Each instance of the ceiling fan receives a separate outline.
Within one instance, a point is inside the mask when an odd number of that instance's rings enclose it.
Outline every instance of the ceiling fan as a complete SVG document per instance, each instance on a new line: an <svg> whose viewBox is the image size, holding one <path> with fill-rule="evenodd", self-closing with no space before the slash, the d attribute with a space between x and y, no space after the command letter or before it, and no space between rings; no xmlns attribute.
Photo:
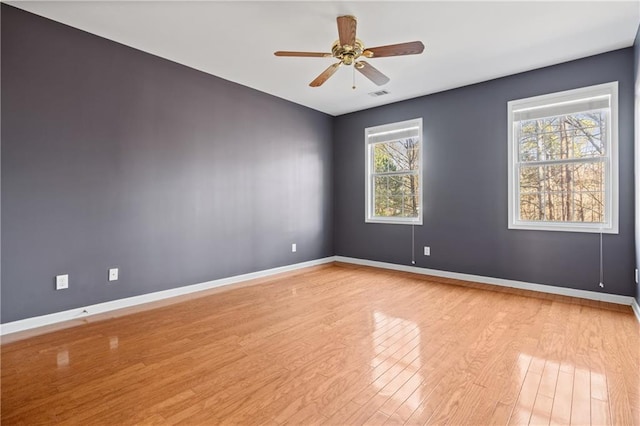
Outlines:
<svg viewBox="0 0 640 426"><path fill-rule="evenodd" d="M308 85L312 87L319 87L331 77L341 65L353 65L355 70L357 70L378 86L384 85L389 81L388 77L367 62L358 58L372 58L418 54L423 53L424 47L422 42L416 41L370 48L365 48L364 43L356 37L357 20L354 16L346 15L337 17L339 39L334 42L331 49L331 53L311 52L279 51L274 52L275 56L290 57L332 57L340 60L330 66Z"/></svg>

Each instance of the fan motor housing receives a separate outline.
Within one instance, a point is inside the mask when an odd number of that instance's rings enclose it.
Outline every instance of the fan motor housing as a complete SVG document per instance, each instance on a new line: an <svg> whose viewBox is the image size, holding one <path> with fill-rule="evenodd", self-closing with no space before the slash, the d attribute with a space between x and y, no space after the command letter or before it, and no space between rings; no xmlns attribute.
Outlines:
<svg viewBox="0 0 640 426"><path fill-rule="evenodd" d="M354 46L346 45L340 45L339 40L336 40L333 45L331 50L332 52L332 56L341 61L345 65L352 65L354 61L362 55L365 50L364 45L360 39L356 39Z"/></svg>

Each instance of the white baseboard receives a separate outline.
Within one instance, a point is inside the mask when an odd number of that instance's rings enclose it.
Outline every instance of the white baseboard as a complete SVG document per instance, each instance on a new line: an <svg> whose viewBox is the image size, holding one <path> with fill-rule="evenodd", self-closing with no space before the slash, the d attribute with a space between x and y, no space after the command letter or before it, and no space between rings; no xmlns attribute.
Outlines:
<svg viewBox="0 0 640 426"><path fill-rule="evenodd" d="M437 270L411 266L339 256L324 258L270 269L167 290L76 308L69 310L11 322L0 325L0 336L81 318L179 296L233 284L318 265L336 262L340 262L427 275L495 285L520 289L600 301L631 306L640 323L640 307L634 297L581 290L496 278Z"/></svg>
<svg viewBox="0 0 640 426"><path fill-rule="evenodd" d="M636 302L632 296L625 296L574 289L512 280L459 273L437 270L405 265L401 265L382 262L340 256L336 256L335 261L341 262L414 273L461 280L481 283L513 288L567 296L631 306ZM640 309L635 312L637 316ZM634 309L638 306L636 303Z"/></svg>
<svg viewBox="0 0 640 426"><path fill-rule="evenodd" d="M318 265L334 262L334 256L325 258L240 275L156 292L77 308L69 310L20 320L6 323L0 325L0 336L67 321L116 310L152 302L237 283Z"/></svg>
<svg viewBox="0 0 640 426"><path fill-rule="evenodd" d="M640 306L635 298L633 300L631 305L634 312L638 321L640 322Z"/></svg>

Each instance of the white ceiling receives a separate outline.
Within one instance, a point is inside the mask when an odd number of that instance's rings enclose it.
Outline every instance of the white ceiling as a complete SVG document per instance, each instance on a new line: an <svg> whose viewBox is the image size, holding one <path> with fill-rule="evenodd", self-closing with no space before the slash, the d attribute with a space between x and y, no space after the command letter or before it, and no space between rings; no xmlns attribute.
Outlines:
<svg viewBox="0 0 640 426"><path fill-rule="evenodd" d="M640 0L633 1L501 2L470 1L382 2L353 1L349 2L189 1L28 1L8 2L14 6L144 51L332 115L338 115L436 92L621 48L632 46L640 20ZM369 47L421 39L427 48L422 55L371 59L370 63L392 79L383 88L391 94L375 98L367 94L381 89L356 72L356 90L352 90L352 67L341 67L329 81L319 88L311 88L307 84L335 60L331 58L279 58L272 55L275 50L328 51L337 38L336 17L344 13L358 17L358 37Z"/></svg>

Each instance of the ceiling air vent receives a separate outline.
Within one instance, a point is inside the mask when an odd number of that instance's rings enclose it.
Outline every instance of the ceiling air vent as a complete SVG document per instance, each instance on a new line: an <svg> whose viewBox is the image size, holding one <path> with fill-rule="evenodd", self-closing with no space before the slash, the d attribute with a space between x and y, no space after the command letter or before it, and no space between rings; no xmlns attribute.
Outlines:
<svg viewBox="0 0 640 426"><path fill-rule="evenodd" d="M382 96L389 94L390 93L386 90L379 90L381 91L370 92L369 95L373 97L377 97Z"/></svg>

